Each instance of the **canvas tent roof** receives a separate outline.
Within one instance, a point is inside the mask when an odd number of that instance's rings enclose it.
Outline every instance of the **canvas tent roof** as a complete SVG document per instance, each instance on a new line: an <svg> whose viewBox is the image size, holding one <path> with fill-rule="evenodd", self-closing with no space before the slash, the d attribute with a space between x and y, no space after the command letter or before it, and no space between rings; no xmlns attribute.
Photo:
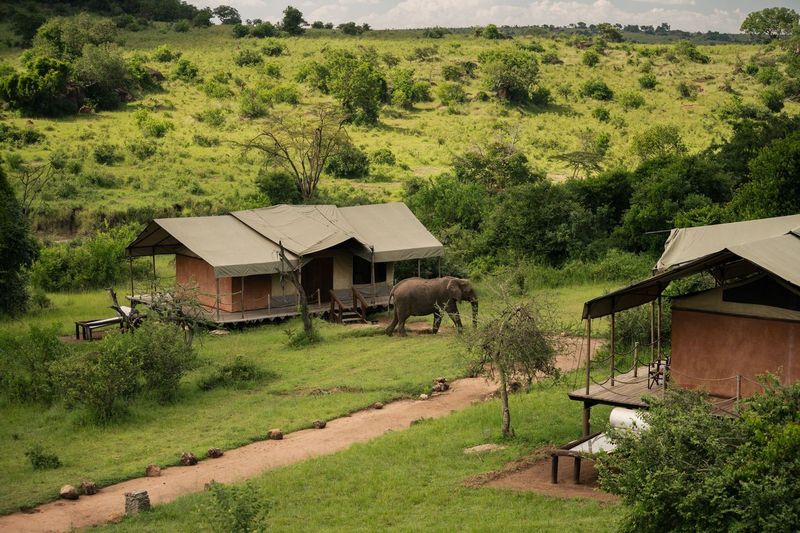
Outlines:
<svg viewBox="0 0 800 533"><path fill-rule="evenodd" d="M658 272L650 278L586 302L583 311L583 318L597 318L645 304L657 298L670 282L703 271L713 269L719 279L733 279L757 271L763 271L796 288L800 288L800 228L791 225L781 234L744 242L728 230L722 231L709 230L705 236L724 235L737 243L723 243L721 249L718 241L713 250L705 255L682 261ZM775 231L774 226L767 232L761 220L745 223L736 223L743 234L758 235ZM684 254L672 256L687 258L703 249L708 250L708 245L691 238L683 248ZM671 249L668 239L664 255L677 250ZM668 264L671 259L662 257L658 264ZM749 233L747 224L752 224L757 229ZM702 235L702 231L695 234Z"/></svg>
<svg viewBox="0 0 800 533"><path fill-rule="evenodd" d="M781 320L800 321L800 312L775 306L727 301L723 298L723 287L718 287L697 293L676 298L672 300L671 309L676 309L716 313L746 317L776 319Z"/></svg>
<svg viewBox="0 0 800 533"><path fill-rule="evenodd" d="M698 227L672 229L666 242L664 251L656 266L656 271L660 272L735 245L783 235L795 229L800 229L800 214L787 216L724 224L709 225Z"/></svg>
<svg viewBox="0 0 800 533"><path fill-rule="evenodd" d="M374 248L374 261L383 262L436 257L442 256L444 252L443 246L414 215L404 203L394 203L349 207L339 209L342 214L358 232L361 241Z"/></svg>
<svg viewBox="0 0 800 533"><path fill-rule="evenodd" d="M434 257L443 255L443 247L402 202L342 208L330 205L308 206L294 206L282 205L233 213L220 216L155 219L126 250L131 257L181 253L199 257L212 266L216 277L242 276L275 273L281 270L278 242L283 244L290 261L296 264L300 257L344 244L350 246L355 253L369 260L374 247L374 261L381 262Z"/></svg>

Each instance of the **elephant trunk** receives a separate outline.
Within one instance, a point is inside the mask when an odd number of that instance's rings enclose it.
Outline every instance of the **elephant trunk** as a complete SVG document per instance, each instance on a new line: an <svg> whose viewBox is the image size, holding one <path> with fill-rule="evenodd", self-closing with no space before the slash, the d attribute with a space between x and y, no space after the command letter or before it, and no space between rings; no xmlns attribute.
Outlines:
<svg viewBox="0 0 800 533"><path fill-rule="evenodd" d="M478 321L478 301L479 300L475 299L471 301L472 311L472 315L473 327L477 329Z"/></svg>

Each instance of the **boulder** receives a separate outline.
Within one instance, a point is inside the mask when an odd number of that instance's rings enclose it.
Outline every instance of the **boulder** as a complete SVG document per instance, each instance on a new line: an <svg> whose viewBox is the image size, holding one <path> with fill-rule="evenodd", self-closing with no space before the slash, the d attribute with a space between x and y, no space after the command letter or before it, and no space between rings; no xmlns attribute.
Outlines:
<svg viewBox="0 0 800 533"><path fill-rule="evenodd" d="M161 473L161 469L158 465L154 464L151 464L146 467L146 469L145 473L146 477L159 477Z"/></svg>
<svg viewBox="0 0 800 533"><path fill-rule="evenodd" d="M429 395L424 393L419 395L419 400L427 400L429 399Z"/></svg>
<svg viewBox="0 0 800 533"><path fill-rule="evenodd" d="M276 428L268 431L267 436L268 440L282 440L283 438L283 434L281 430Z"/></svg>
<svg viewBox="0 0 800 533"><path fill-rule="evenodd" d="M371 406L375 409L383 409L384 405L384 404L380 402L376 402Z"/></svg>
<svg viewBox="0 0 800 533"><path fill-rule="evenodd" d="M197 464L198 460L195 455L191 452L184 452L181 454L180 461L181 465L186 466L192 466Z"/></svg>
<svg viewBox="0 0 800 533"><path fill-rule="evenodd" d="M432 392L443 392L448 391L450 387L445 377L438 377L433 383Z"/></svg>
<svg viewBox="0 0 800 533"><path fill-rule="evenodd" d="M137 514L140 512L149 510L151 506L150 500L147 491L139 490L141 491L134 491L125 493L125 515L132 515Z"/></svg>
<svg viewBox="0 0 800 533"><path fill-rule="evenodd" d="M81 492L85 495L93 495L97 493L98 489L96 485L93 481L88 480L84 480L81 484Z"/></svg>
<svg viewBox="0 0 800 533"><path fill-rule="evenodd" d="M207 457L212 458L218 458L223 456L223 451L219 448L209 448L207 452Z"/></svg>
<svg viewBox="0 0 800 533"><path fill-rule="evenodd" d="M326 421L317 419L312 424L312 426L316 429L324 429L326 426Z"/></svg>
<svg viewBox="0 0 800 533"><path fill-rule="evenodd" d="M72 500L76 500L79 498L79 494L77 490L74 486L68 484L61 487L59 494L62 499Z"/></svg>

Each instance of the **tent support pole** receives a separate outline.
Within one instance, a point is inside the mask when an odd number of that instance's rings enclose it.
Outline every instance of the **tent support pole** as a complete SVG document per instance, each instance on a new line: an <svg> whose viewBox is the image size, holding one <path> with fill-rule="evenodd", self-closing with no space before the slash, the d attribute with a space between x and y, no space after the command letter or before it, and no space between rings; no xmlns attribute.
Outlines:
<svg viewBox="0 0 800 533"><path fill-rule="evenodd" d="M219 278L216 278L216 308L217 320L219 323L220 317L220 283Z"/></svg>
<svg viewBox="0 0 800 533"><path fill-rule="evenodd" d="M372 294L371 303L374 306L376 302L376 288L375 271L374 250L374 246L370 246L371 252L371 290Z"/></svg>
<svg viewBox="0 0 800 533"><path fill-rule="evenodd" d="M133 258L129 256L129 270L130 280L131 298L133 298L134 294L134 281L133 262Z"/></svg>
<svg viewBox="0 0 800 533"><path fill-rule="evenodd" d="M655 361L654 353L655 347L655 330L654 332L655 324L655 301L651 301L650 306L650 361L651 363Z"/></svg>
<svg viewBox="0 0 800 533"><path fill-rule="evenodd" d="M156 260L154 251L153 250L153 255L151 256L152 260L152 287L151 294L155 294L156 290Z"/></svg>
<svg viewBox="0 0 800 533"><path fill-rule="evenodd" d="M590 422L592 402L584 400L583 404L582 421L582 427L583 437L587 437L590 433L591 429Z"/></svg>
<svg viewBox="0 0 800 533"><path fill-rule="evenodd" d="M245 316L245 276L241 276L241 293L240 297L241 301L241 316L243 320Z"/></svg>
<svg viewBox="0 0 800 533"><path fill-rule="evenodd" d="M421 259L418 259L418 277L421 277Z"/></svg>
<svg viewBox="0 0 800 533"><path fill-rule="evenodd" d="M586 341L587 345L586 352L586 377L585 381L586 395L589 394L591 374L591 317L588 317L586 323Z"/></svg>
<svg viewBox="0 0 800 533"><path fill-rule="evenodd" d="M442 259L440 255L438 258L438 277L441 278L442 276Z"/></svg>
<svg viewBox="0 0 800 533"><path fill-rule="evenodd" d="M616 337L616 328L615 313L611 312L611 326L610 349L610 361L611 365L610 374L610 381L612 388L615 384L615 359ZM612 307L613 305L613 299L612 301Z"/></svg>
<svg viewBox="0 0 800 533"><path fill-rule="evenodd" d="M658 345L657 347L658 359L660 365L662 361L662 300L661 295L659 292L658 301L657 326L657 341ZM665 365L664 380L664 390L667 386L667 376L666 367Z"/></svg>

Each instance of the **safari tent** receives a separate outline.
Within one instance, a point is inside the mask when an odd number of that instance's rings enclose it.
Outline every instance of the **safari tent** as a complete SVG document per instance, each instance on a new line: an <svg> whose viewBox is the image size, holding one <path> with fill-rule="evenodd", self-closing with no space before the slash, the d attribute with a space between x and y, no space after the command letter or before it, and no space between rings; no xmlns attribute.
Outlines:
<svg viewBox="0 0 800 533"><path fill-rule="evenodd" d="M196 287L201 303L219 323L224 323L279 318L295 314L299 294L285 275L290 270L300 268L301 283L315 311L322 311L332 302L353 304L353 300L362 298L370 306L387 305L396 262L442 257L443 247L402 202L341 208L331 205L282 205L236 212L219 216L154 219L126 250L130 258L167 254L175 256L175 276L177 284ZM147 303L148 295L132 295L131 299ZM282 261L279 254L282 245L288 264Z"/></svg>
<svg viewBox="0 0 800 533"><path fill-rule="evenodd" d="M582 311L590 338L592 319L611 317L610 377L600 382L587 372L585 387L570 393L571 398L585 402L584 429L587 433L588 408L599 403L628 407L643 407L642 395L660 393L670 384L707 391L722 406L760 390L757 380L758 375L768 372L775 374L784 385L800 380L800 215L672 230L650 278L586 302ZM615 365L615 314L645 304L651 304L650 347L644 346L634 361L634 368L623 374ZM671 350L667 354L662 337L662 294L670 282L703 272L713 279L713 288L672 299Z"/></svg>

